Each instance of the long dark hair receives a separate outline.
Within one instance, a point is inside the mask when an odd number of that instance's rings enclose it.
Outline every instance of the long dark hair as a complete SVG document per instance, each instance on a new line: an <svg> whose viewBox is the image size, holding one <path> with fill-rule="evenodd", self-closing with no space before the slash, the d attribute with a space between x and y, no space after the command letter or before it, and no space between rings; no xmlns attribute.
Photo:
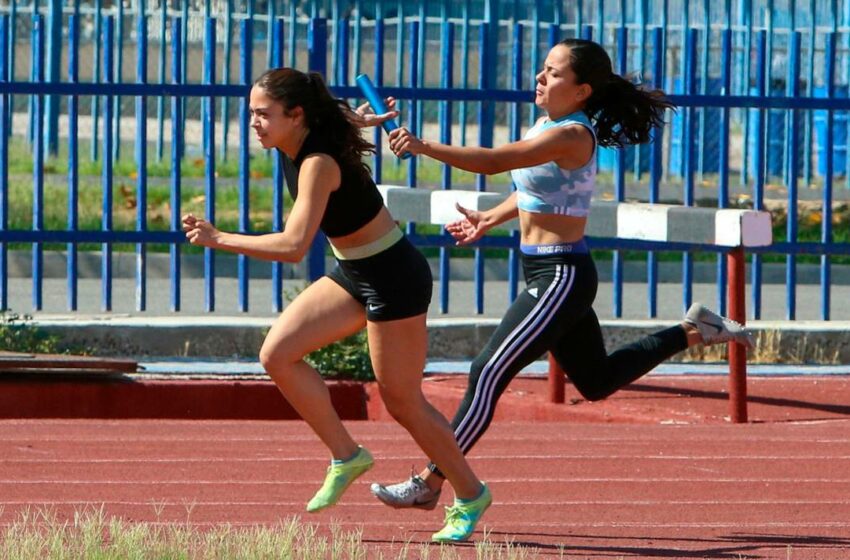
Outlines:
<svg viewBox="0 0 850 560"><path fill-rule="evenodd" d="M602 46L592 41L572 38L563 40L558 44L570 48L570 65L577 78L577 84L589 84L593 92L586 102L584 110L594 127L599 145L621 147L627 144L638 144L647 142L650 138L651 129L663 124L664 109L672 108L663 91L643 89L613 72L611 60Z"/></svg>
<svg viewBox="0 0 850 560"><path fill-rule="evenodd" d="M370 169L363 161L363 156L375 152L375 146L367 141L361 136L359 128L355 126L349 118L351 109L345 101L332 96L321 74L314 72L305 73L291 68L277 68L268 70L255 81L254 85L264 90L268 96L282 104L287 111L300 106L304 112L306 125L312 133L321 134L326 140L330 148L342 163L355 169L359 169L368 174Z"/></svg>

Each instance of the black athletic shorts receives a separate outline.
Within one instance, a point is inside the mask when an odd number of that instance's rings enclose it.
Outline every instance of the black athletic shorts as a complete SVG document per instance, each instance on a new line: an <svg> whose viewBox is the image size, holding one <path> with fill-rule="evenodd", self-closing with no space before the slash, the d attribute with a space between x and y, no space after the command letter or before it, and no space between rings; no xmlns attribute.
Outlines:
<svg viewBox="0 0 850 560"><path fill-rule="evenodd" d="M338 260L337 266L326 275L341 286L365 307L368 321L388 321L402 319L419 315L427 311L432 295L432 276L429 264L423 255L404 237L381 253L360 259Z"/></svg>

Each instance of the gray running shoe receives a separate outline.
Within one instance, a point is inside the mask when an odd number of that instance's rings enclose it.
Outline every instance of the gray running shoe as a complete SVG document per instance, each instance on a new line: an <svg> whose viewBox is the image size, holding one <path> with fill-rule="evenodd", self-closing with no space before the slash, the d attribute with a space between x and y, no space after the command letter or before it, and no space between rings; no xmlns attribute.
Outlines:
<svg viewBox="0 0 850 560"><path fill-rule="evenodd" d="M417 475L413 475L409 480L396 484L384 486L374 482L371 486L371 491L380 501L389 506L397 509L406 508L415 508L427 510L432 510L438 505L440 490L434 491L430 489L425 481Z"/></svg>
<svg viewBox="0 0 850 560"><path fill-rule="evenodd" d="M754 348L755 344L752 334L742 325L735 321L721 316L713 312L700 303L693 303L685 315L684 321L696 327L700 333L704 344L709 345L732 341L742 344L749 348Z"/></svg>

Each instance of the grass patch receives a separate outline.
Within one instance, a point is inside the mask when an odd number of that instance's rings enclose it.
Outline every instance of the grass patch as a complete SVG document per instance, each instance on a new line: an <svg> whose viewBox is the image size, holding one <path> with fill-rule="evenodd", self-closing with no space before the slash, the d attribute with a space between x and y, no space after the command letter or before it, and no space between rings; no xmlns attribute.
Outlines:
<svg viewBox="0 0 850 560"><path fill-rule="evenodd" d="M326 532L315 525L303 523L296 517L283 520L275 526L233 527L225 524L203 529L192 526L188 519L185 523L133 523L106 515L102 507L75 513L72 519L65 519L51 511L25 511L12 523L0 531L0 558L7 560L30 560L34 558L50 558L55 560L196 559L285 559L300 560L399 559L430 558L436 560L452 560L469 557L469 548L420 544L401 541L392 545L370 546L363 542L362 530L346 531L332 525ZM486 539L475 544L476 557L481 560L523 560L534 557L538 551L507 543L503 544L493 543Z"/></svg>
<svg viewBox="0 0 850 560"><path fill-rule="evenodd" d="M30 146L17 136L11 139L8 171L10 179L9 206L9 229L32 230L33 199L32 186L33 161ZM135 231L138 212L136 182L138 169L133 157L132 145L127 144L113 167L113 229L120 231ZM255 149L250 155L249 168L250 185L248 199L251 231L272 231L273 190L271 184L273 155ZM63 230L67 228L68 200L67 176L69 163L66 144L60 144L58 156L50 156L45 163L44 221L46 230ZM148 180L148 199L145 215L151 231L171 230L171 190L168 178L172 170L171 158L160 161L150 160L147 165ZM238 157L216 161L216 226L225 231L239 231L239 193L235 178L239 175ZM79 230L100 230L102 221L101 161L90 161L84 155L79 162ZM205 159L198 157L185 157L180 164L182 182L179 213L203 214L206 198L201 180L206 174ZM820 242L823 212L819 204L801 203L798 209L798 242ZM832 208L833 242L850 244L850 205L843 203ZM416 162L416 175L420 187L441 185L444 165L423 157ZM406 184L409 171L408 163L386 155L382 169L382 183ZM787 214L785 201L771 201L774 241L781 242L787 239ZM467 190L475 185L476 175L462 170L451 169L452 186ZM682 262L682 253L657 252L659 261ZM510 178L504 174L488 178L488 185L510 185ZM644 261L646 253L641 251L624 251L624 260ZM467 249L450 248L450 256L469 259L474 253ZM821 262L819 255L799 255L796 262L812 264ZM420 225L415 230L421 234L440 233L440 226ZM486 249L486 258L507 258L507 250ZM785 254L763 254L763 262L785 262ZM601 261L612 260L612 251L593 251L594 258ZM716 253L694 253L694 261L713 261ZM850 256L837 255L829 257L832 264L850 264ZM113 251L128 252L135 250L131 244L114 244ZM598 178L599 186L611 184L611 173L601 173ZM732 203L743 208L753 204L747 196ZM168 246L151 244L148 249L153 252L168 252ZM436 248L422 248L427 257L435 257L440 251ZM80 244L80 250L99 250L101 246L94 244ZM186 246L187 253L201 253L203 248ZM284 193L285 212L291 207L291 198ZM10 244L9 249L27 249L26 244ZM48 250L63 250L63 245L46 245ZM700 199L700 205L714 205L717 201ZM493 231L489 235L510 235L505 231ZM707 183L715 183L716 177L707 177Z"/></svg>

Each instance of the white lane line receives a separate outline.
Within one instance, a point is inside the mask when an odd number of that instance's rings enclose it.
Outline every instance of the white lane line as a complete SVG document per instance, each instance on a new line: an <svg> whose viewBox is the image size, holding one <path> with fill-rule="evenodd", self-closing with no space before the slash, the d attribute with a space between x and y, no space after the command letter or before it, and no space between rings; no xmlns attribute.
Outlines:
<svg viewBox="0 0 850 560"><path fill-rule="evenodd" d="M783 484L850 484L850 479L777 477L771 478L760 477L752 478L655 477L649 478L627 477L581 477L549 478L534 477L524 478L500 478L488 477L487 484L554 484L603 483L703 483L746 484L778 483ZM165 485L235 485L239 486L266 485L302 485L309 482L302 480L283 480L199 479L153 480L77 479L72 480L58 479L40 479L24 480L16 478L14 479L0 479L1 485L35 485L44 484L67 485L107 485L130 486Z"/></svg>
<svg viewBox="0 0 850 560"><path fill-rule="evenodd" d="M575 522L564 523L542 522L519 522L511 520L484 520L480 526L483 531L497 526L502 532L520 533L519 529L559 529L567 532L563 535L551 535L551 537L568 536L575 538L570 532L577 529L594 528L654 530L679 529L791 529L799 528L814 529L850 529L850 522L836 521L802 522L793 521L753 522ZM249 521L195 522L190 520L170 521L132 521L134 525L169 527L176 525L183 527L189 526L197 528L278 527L288 522L289 518L283 517L276 521L263 520ZM359 528L378 527L413 528L422 527L421 532L429 532L434 528L428 529L434 523L425 521L350 521L332 518L333 526ZM0 527L8 528L15 522L0 522ZM301 522L305 526L317 526L313 523Z"/></svg>
<svg viewBox="0 0 850 560"><path fill-rule="evenodd" d="M672 461L723 461L727 460L742 461L746 460L771 461L839 461L850 460L850 455L832 455L819 453L815 455L742 455L738 454L728 455L677 455L601 454L579 455L574 454L510 455L501 454L487 455L474 454L469 458L475 461L486 460L527 460L550 461L619 460ZM216 463L305 462L328 461L327 455L302 457L199 457L119 459L113 458L89 459L59 459L43 458L21 459L0 459L0 467L7 465L30 464L46 465L51 464L117 464ZM398 455L394 456L381 456L380 460L409 460L413 457L409 455Z"/></svg>
<svg viewBox="0 0 850 560"><path fill-rule="evenodd" d="M34 434L30 437L0 437L0 444L65 443L88 443L97 444L112 443L125 445L139 443L205 443L213 445L221 443L243 443L286 444L296 442L306 442L320 445L315 436L282 436L277 434L266 437L215 437L214 441L207 435L180 437L159 437L151 436L129 437L104 437L94 434L90 437L73 437L61 438ZM666 434L658 434L658 438L646 437L636 439L635 437L603 437L593 436L592 444L669 444L706 442L717 443L717 439L714 435L689 437L684 441L670 440L662 437ZM738 443L763 443L767 442L784 443L804 443L811 444L830 443L849 444L847 438L761 437L757 436L749 438L739 438L731 437L723 440L723 444ZM539 436L489 436L481 445L493 446L501 442L518 442L577 443L588 444L587 438L538 435ZM398 435L405 435L402 431L398 434L374 435L362 439L365 443L374 442L390 442L398 445Z"/></svg>
<svg viewBox="0 0 850 560"><path fill-rule="evenodd" d="M676 500L602 500L500 501L493 504L499 507L588 506L692 506L762 505L826 505L837 506L850 505L850 500ZM201 501L190 499L175 501L150 499L146 501L125 500L56 500L49 498L32 498L25 500L1 500L0 506L45 506L92 506L174 506L241 507L302 507L306 504L302 501ZM337 505L339 509L362 508L386 509L385 505L375 501L367 502L349 502Z"/></svg>

